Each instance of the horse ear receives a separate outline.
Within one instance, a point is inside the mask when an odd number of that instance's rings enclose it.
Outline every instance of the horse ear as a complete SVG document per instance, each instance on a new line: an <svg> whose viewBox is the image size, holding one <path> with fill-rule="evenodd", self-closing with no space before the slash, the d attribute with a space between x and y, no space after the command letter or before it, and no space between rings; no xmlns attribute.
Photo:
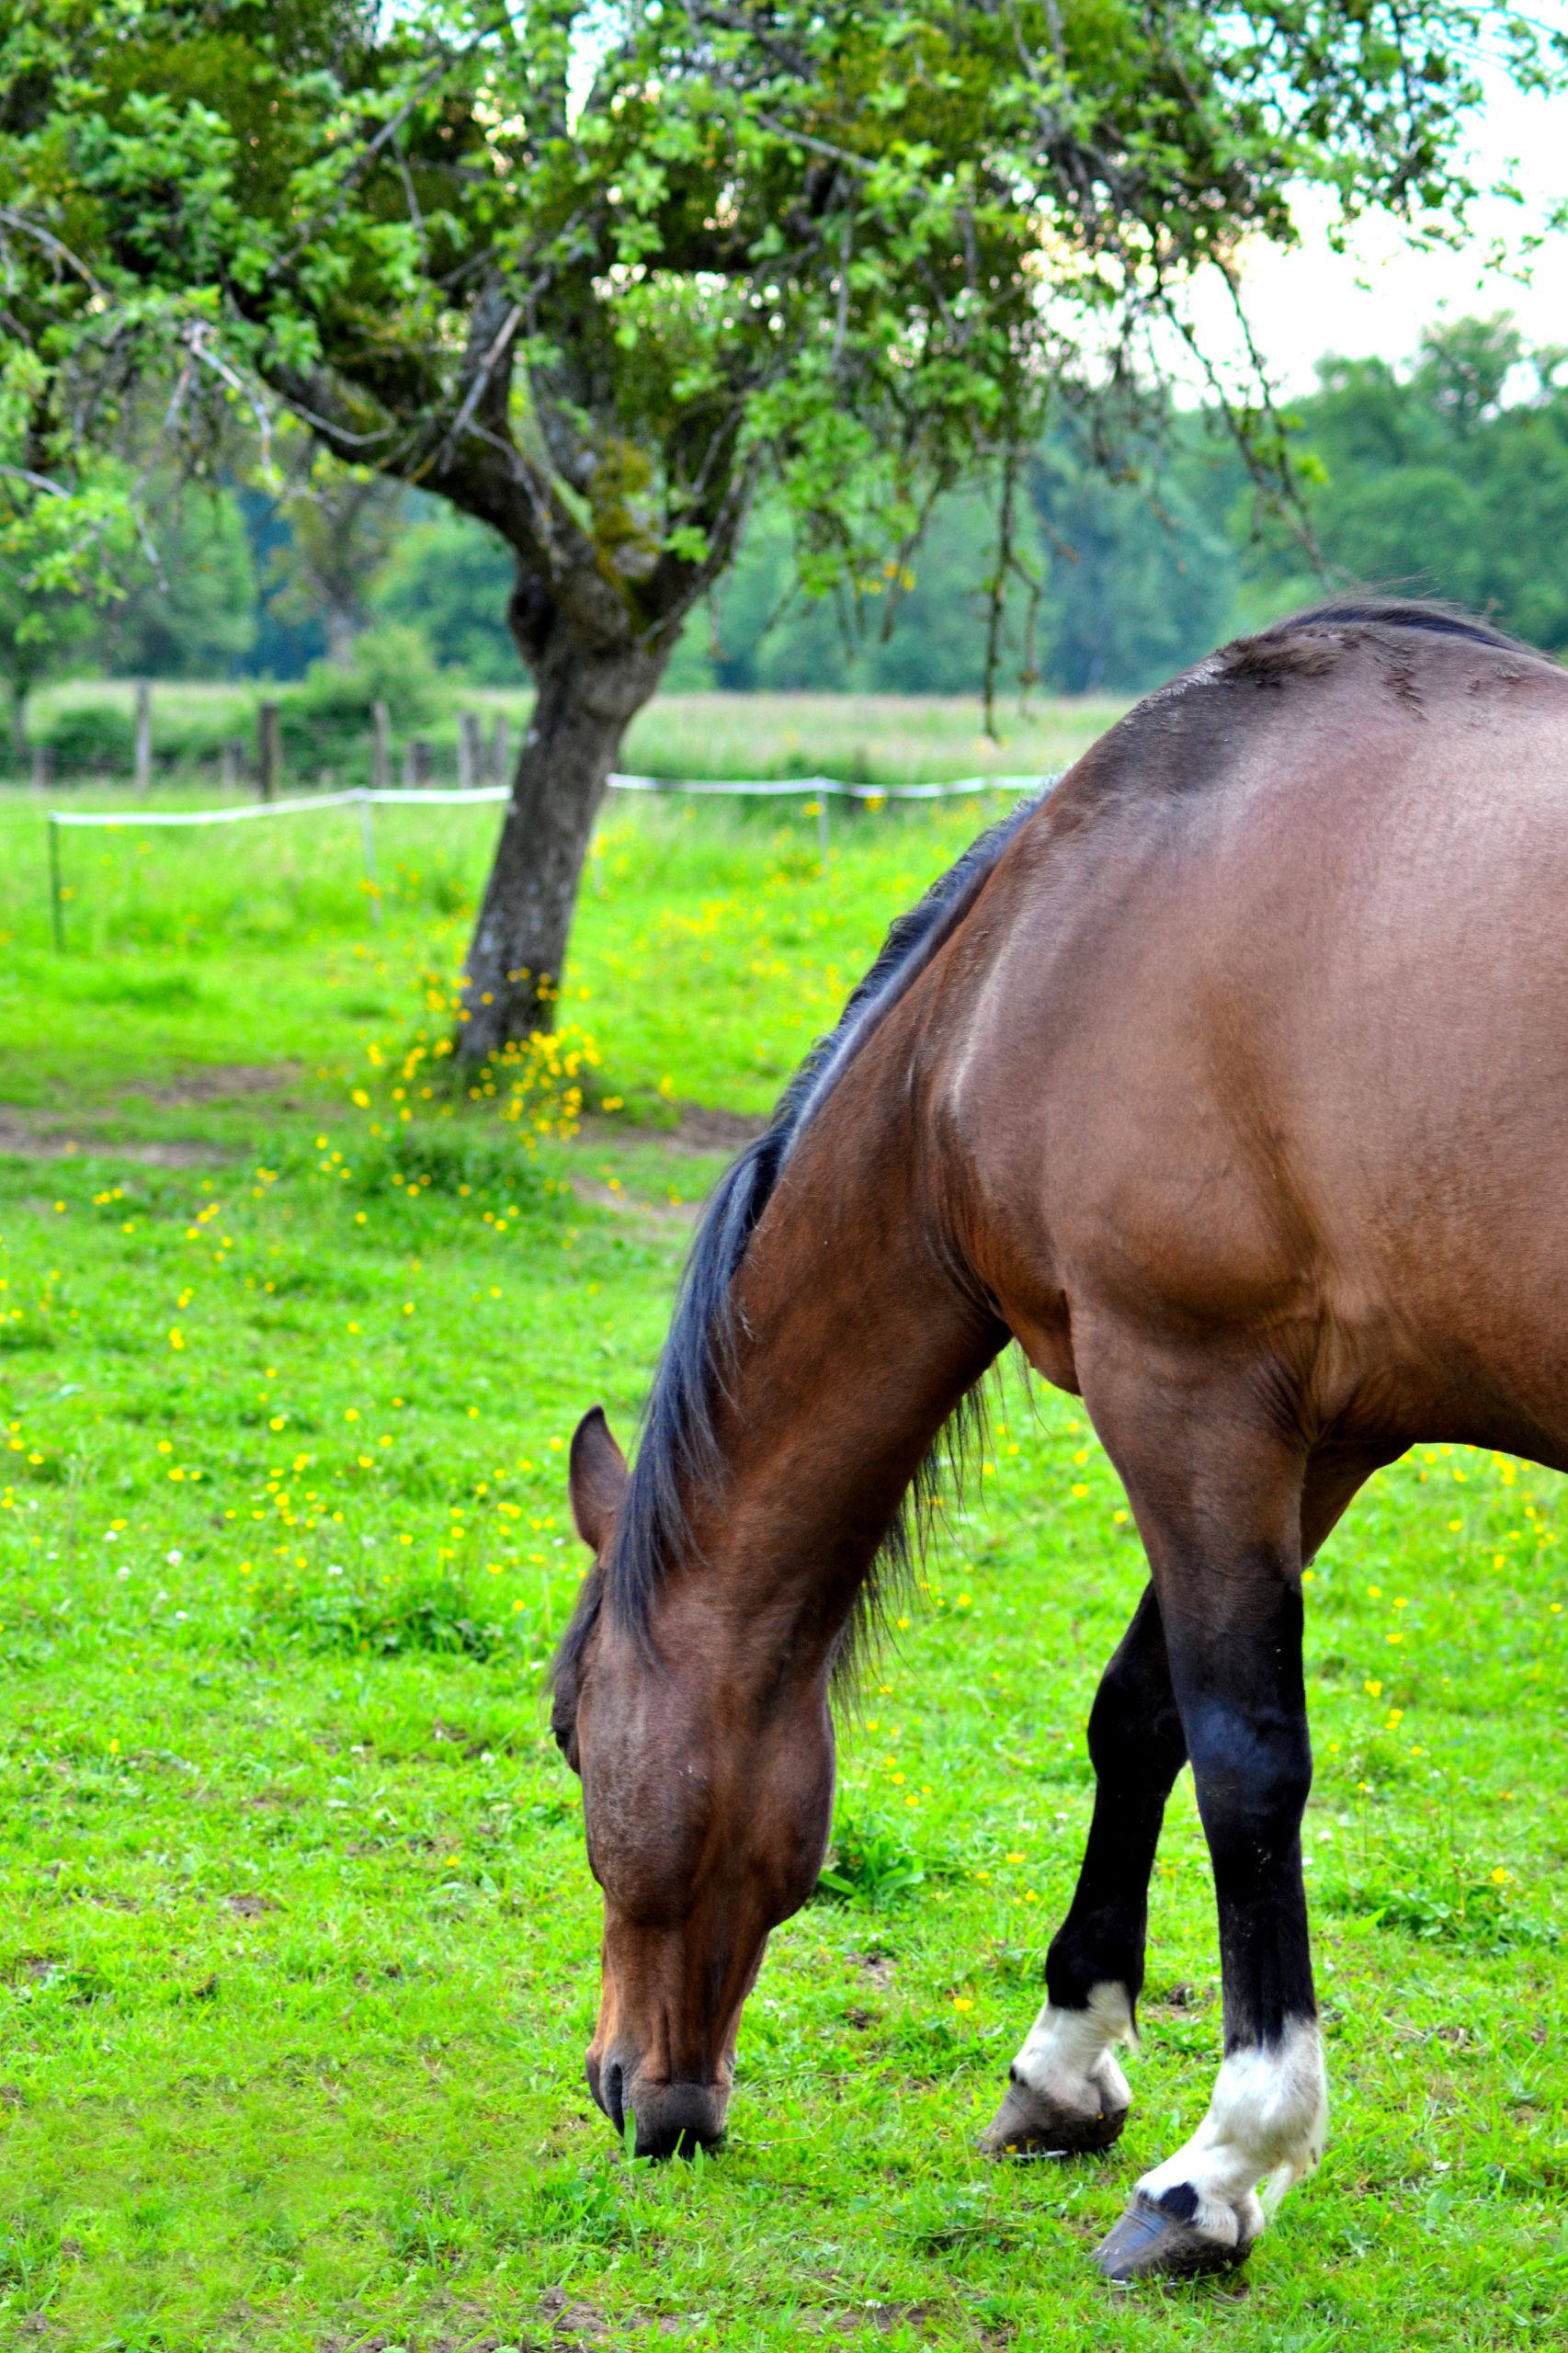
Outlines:
<svg viewBox="0 0 1568 2353"><path fill-rule="evenodd" d="M629 1477L625 1457L610 1431L602 1409L596 1406L584 1416L574 1434L569 1457L569 1495L574 1523L583 1540L597 1554L609 1535L625 1494Z"/></svg>

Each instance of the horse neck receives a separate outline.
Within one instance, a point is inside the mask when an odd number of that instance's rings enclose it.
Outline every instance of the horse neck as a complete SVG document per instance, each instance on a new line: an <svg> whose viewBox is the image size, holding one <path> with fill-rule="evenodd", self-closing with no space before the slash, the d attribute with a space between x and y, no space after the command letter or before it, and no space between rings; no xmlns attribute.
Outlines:
<svg viewBox="0 0 1568 2353"><path fill-rule="evenodd" d="M733 1282L735 1355L716 1423L722 1474L710 1503L692 1515L703 1566L685 1581L712 1635L727 1619L746 1654L766 1662L770 1626L783 1655L814 1666L826 1660L909 1485L942 1425L998 1351L1006 1331L958 1271L925 1181L915 1113L871 1068L857 1072L814 1118L788 1163Z"/></svg>

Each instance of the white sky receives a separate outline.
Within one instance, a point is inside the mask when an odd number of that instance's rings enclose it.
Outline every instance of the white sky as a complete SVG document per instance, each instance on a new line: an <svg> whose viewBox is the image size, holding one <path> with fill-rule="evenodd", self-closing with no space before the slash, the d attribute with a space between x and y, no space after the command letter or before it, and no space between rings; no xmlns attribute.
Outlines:
<svg viewBox="0 0 1568 2353"><path fill-rule="evenodd" d="M1528 97L1499 78L1475 132L1476 176L1485 183L1511 174L1527 203L1490 201L1476 208L1471 238L1458 251L1415 251L1387 219L1365 225L1346 256L1333 254L1324 233L1325 214L1311 197L1297 212L1303 231L1301 247L1290 254L1260 247L1245 267L1243 285L1256 339L1281 390L1293 395L1313 388L1315 361L1325 352L1402 360L1413 351L1419 331L1435 319L1511 311L1530 341L1568 345L1568 232L1547 242L1530 263L1528 285L1489 265L1498 239L1517 254L1528 225L1568 197L1568 98ZM1197 292L1192 312L1207 340L1223 349L1229 335L1229 301L1216 286ZM1556 5L1540 13L1561 16Z"/></svg>

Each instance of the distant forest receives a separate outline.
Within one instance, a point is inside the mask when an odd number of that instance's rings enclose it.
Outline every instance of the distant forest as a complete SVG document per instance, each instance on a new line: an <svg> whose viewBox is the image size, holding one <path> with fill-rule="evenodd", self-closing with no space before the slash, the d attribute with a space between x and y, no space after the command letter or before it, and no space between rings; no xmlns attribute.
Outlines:
<svg viewBox="0 0 1568 2353"><path fill-rule="evenodd" d="M1306 514L1328 572L1315 573L1300 538L1260 512L1240 460L1216 421L1200 411L1176 413L1128 449L1122 478L1107 475L1065 420L1024 468L1017 530L1020 556L1037 580L1032 673L1046 692L1141 691L1221 641L1346 580L1441 596L1484 612L1552 653L1568 653L1568 350L1528 348L1505 316L1435 326L1407 365L1325 358L1315 393L1293 404L1290 435ZM14 698L49 673L296 678L318 662L345 663L360 634L392 623L418 631L437 664L477 684L518 684L522 674L503 619L512 577L505 551L479 526L395 487L345 479L319 496L275 502L253 491L185 492L162 518L163 585L146 572L105 612L62 608L43 639L20 631L15 595L0 580L0 654ZM972 693L983 679L994 504L970 491L939 506L904 576L870 584L855 608L794 594L790 517L777 505L761 505L710 612L695 615L666 679L670 688L858 689ZM1017 682L1024 658L1022 587L1010 591L1001 683ZM893 627L882 626L895 587Z"/></svg>

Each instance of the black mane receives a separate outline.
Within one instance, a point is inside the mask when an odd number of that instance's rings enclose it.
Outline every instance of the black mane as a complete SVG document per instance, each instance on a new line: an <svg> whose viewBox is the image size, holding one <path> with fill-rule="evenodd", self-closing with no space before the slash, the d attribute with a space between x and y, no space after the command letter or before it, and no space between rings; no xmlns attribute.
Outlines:
<svg viewBox="0 0 1568 2353"><path fill-rule="evenodd" d="M1457 638L1545 660L1539 651L1459 608L1438 600L1399 597L1369 591L1356 591L1301 610L1269 625L1243 644L1267 643L1313 628L1396 628Z"/></svg>
<svg viewBox="0 0 1568 2353"><path fill-rule="evenodd" d="M874 962L851 995L835 1027L815 1045L784 1091L767 1130L738 1155L708 1198L689 1252L643 1418L641 1440L612 1543L563 1640L555 1672L558 1690L574 1678L582 1648L598 1609L607 1601L620 1621L645 1634L651 1601L665 1575L690 1542L685 1495L720 1472L713 1416L734 1352L731 1287L748 1244L798 1139L866 1040L956 927L1013 835L1044 795L1030 797L979 837L914 907L894 922ZM907 1519L901 1517L883 1547L897 1564L907 1561L912 1545ZM930 1498L937 1484L934 1466L915 1482L916 1508Z"/></svg>

